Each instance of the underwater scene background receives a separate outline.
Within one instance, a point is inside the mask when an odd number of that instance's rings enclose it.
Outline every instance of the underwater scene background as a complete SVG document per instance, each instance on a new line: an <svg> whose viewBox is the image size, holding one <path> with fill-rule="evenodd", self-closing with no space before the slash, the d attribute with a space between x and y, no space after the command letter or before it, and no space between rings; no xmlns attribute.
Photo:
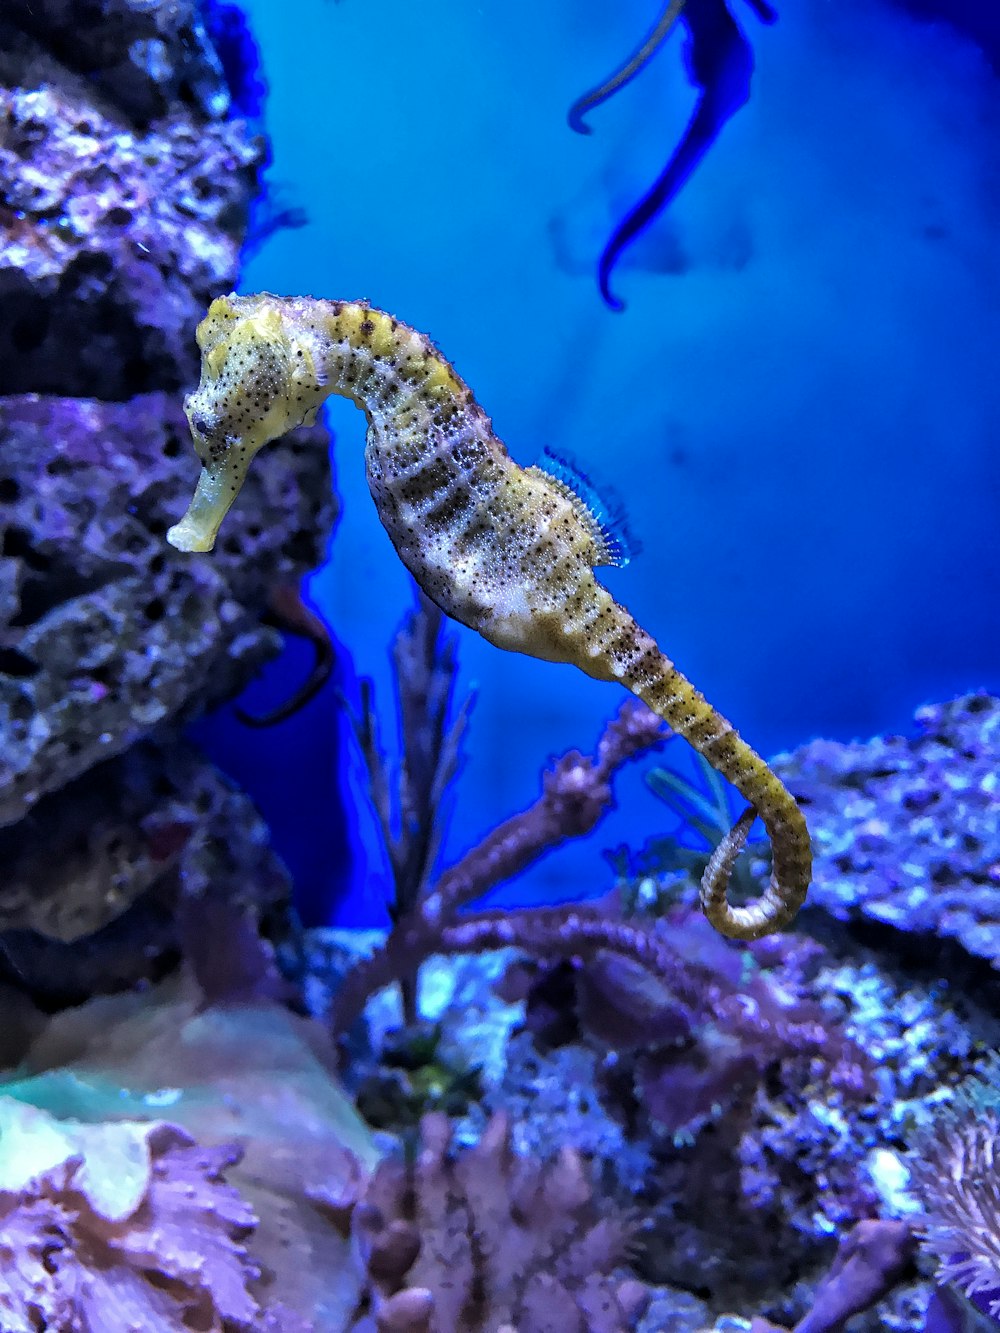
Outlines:
<svg viewBox="0 0 1000 1333"><path fill-rule="evenodd" d="M513 4L344 0L3 0L0 35L0 1332L577 1333L950 1333L1000 1324L1000 644L996 542L1000 303L1000 8L988 0L691 0Z"/></svg>
<svg viewBox="0 0 1000 1333"><path fill-rule="evenodd" d="M285 7L255 0L247 10L267 81L272 207L302 209L301 227L277 231L244 263L240 289L366 298L430 332L475 392L517 460L529 464L549 447L618 498L642 553L607 583L717 705L767 754L818 735L844 739L907 726L918 703L996 681L998 652L994 547L997 295L995 164L997 15L984 4L958 30L914 21L902 6L798 4L769 27L737 0L735 15L754 51L753 91L663 215L623 254L614 282L628 309L615 315L596 294L596 261L616 222L651 184L680 138L694 101L677 30L642 76L589 115L590 137L568 131L566 110L635 46L656 16L640 5L380 6L307 0L290 24ZM532 799L538 762L595 735L610 704L603 686L520 656L499 656L476 636L459 630L460 688L476 687L477 701L446 851L461 852L498 817ZM326 564L308 581L309 595L362 672L388 692L386 645L409 599L406 575L380 530L359 462L362 429L349 403L331 406L342 513ZM340 799L329 769L335 704L318 700L296 734L241 738L219 718L210 745L277 823L280 849L324 900L321 867L338 858L320 828ZM624 775L619 811L594 840L550 859L504 895L515 900L575 898L599 870L601 846L641 842L664 816L637 773ZM366 832L341 913L375 919L359 888L378 854ZM268 670L267 687L282 691L281 662Z"/></svg>

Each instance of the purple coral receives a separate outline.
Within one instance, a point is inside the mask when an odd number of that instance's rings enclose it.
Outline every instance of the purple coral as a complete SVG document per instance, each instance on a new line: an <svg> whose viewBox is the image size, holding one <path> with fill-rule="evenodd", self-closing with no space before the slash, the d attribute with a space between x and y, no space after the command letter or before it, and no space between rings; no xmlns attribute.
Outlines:
<svg viewBox="0 0 1000 1333"><path fill-rule="evenodd" d="M952 1102L939 1109L912 1137L909 1162L912 1186L924 1209L919 1226L925 1247L937 1261L939 1280L954 1283L981 1310L1000 1323L1000 1111L997 1104L996 1078L1000 1071L1000 1059L995 1057L987 1078L972 1078L959 1088Z"/></svg>
<svg viewBox="0 0 1000 1333"><path fill-rule="evenodd" d="M441 796L455 769L467 704L449 727L447 720L454 666L450 648L440 639L433 613L424 606L403 629L394 652L404 723L404 759L398 812L393 812L389 794L393 780L379 746L370 697L356 726L367 764L374 803L395 870L396 898L393 908L393 928L384 944L352 969L335 998L331 1016L334 1032L346 1033L373 993L398 980L412 978L420 964L434 953L475 953L513 946L541 956L591 954L600 949L614 950L656 969L660 957L645 931L582 909L525 909L507 912L461 910L500 883L517 875L562 841L590 832L613 804L612 780L624 764L661 744L668 734L661 720L643 704L630 699L605 727L592 757L573 751L561 757L543 776L541 796L534 804L503 822L433 883L430 879L437 842L437 812ZM412 1021L416 1006L405 1006Z"/></svg>
<svg viewBox="0 0 1000 1333"><path fill-rule="evenodd" d="M103 1333L166 1333L181 1326L238 1333L258 1328L260 1310L249 1286L260 1274L242 1243L257 1222L251 1208L222 1175L242 1154L233 1146L202 1148L180 1128L166 1123L87 1125L61 1121L9 1097L0 1101L4 1143L0 1163L0 1315L5 1333L35 1333L41 1328L56 1330L101 1329Z"/></svg>
<svg viewBox="0 0 1000 1333"><path fill-rule="evenodd" d="M814 849L814 877L809 903L852 925L871 923L930 942L953 939L972 957L987 959L995 968L1000 960L1000 822L997 818L998 771L1000 767L1000 700L983 692L920 708L916 715L917 736L878 736L864 742L814 741L775 763L776 770L808 814Z"/></svg>
<svg viewBox="0 0 1000 1333"><path fill-rule="evenodd" d="M641 1282L612 1276L625 1254L630 1229L624 1220L599 1213L581 1157L568 1147L548 1165L518 1157L512 1152L508 1119L495 1115L476 1148L451 1151L451 1125L444 1115L425 1116L420 1149L413 1165L387 1160L376 1169L365 1202L354 1211L354 1233L370 1274L369 1312L358 1325L408 1333L475 1333L486 1329L541 1333L557 1328L564 1333L626 1333L646 1305L647 1291Z"/></svg>

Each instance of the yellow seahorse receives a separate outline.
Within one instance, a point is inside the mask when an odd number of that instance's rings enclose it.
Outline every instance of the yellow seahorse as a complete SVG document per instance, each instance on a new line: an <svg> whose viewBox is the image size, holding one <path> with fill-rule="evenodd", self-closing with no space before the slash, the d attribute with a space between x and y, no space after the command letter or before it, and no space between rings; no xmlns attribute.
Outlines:
<svg viewBox="0 0 1000 1333"><path fill-rule="evenodd" d="M787 924L803 902L811 875L811 852L805 821L792 796L766 764L688 681L594 576L593 568L616 562L616 542L566 481L536 466L522 468L512 460L470 391L427 337L366 303L278 297L266 294L217 298L196 332L203 359L201 383L184 403L202 469L189 510L166 535L182 551L209 551L257 450L297 425L313 421L320 405L331 393L348 397L367 415L366 472L379 515L406 568L441 609L499 647L578 667L591 677L621 683L682 735L739 790L751 806L712 856L700 892L705 913L721 934L751 940ZM755 902L735 906L727 901L728 879L756 811L771 840L773 869L769 885Z"/></svg>

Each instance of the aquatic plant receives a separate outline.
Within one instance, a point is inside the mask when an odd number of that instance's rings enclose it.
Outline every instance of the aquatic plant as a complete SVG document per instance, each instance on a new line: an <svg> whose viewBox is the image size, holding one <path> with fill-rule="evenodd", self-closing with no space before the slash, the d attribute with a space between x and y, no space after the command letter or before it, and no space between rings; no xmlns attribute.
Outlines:
<svg viewBox="0 0 1000 1333"><path fill-rule="evenodd" d="M353 1210L352 1229L369 1271L369 1321L358 1326L413 1333L472 1333L516 1329L521 1333L545 1333L557 1327L565 1333L625 1333L644 1308L649 1296L642 1282L613 1275L627 1254L631 1219L598 1206L582 1159L568 1146L553 1162L541 1163L514 1155L507 1118L495 1115L475 1147L451 1150L452 1126L445 1115L428 1115L422 1120L420 1149L410 1161L385 1160L378 1166L363 1201Z"/></svg>
<svg viewBox="0 0 1000 1333"><path fill-rule="evenodd" d="M690 81L698 92L695 108L679 143L657 180L614 230L598 261L598 278L601 295L612 310L623 310L624 304L610 289L611 272L624 250L645 230L679 193L727 123L748 100L754 63L752 50L724 0L668 0L659 19L635 53L602 84L583 95L571 108L568 118L571 128L583 134L591 133L583 117L630 82L645 67L679 21L688 31L684 62ZM759 20L770 25L778 14L765 0L747 0Z"/></svg>
<svg viewBox="0 0 1000 1333"><path fill-rule="evenodd" d="M312 423L321 404L332 392L348 397L367 413L366 469L380 517L404 564L434 603L495 645L549 660L572 663L594 678L620 682L684 737L734 784L751 806L711 856L702 884L702 906L711 923L724 934L748 940L780 928L793 918L807 893L812 857L805 822L793 799L766 764L688 681L593 575L594 568L613 562L618 545L562 477L551 477L542 467L520 468L509 456L467 387L428 340L389 315L363 304L265 295L218 298L198 329L203 378L185 405L202 469L190 507L167 537L181 551L209 551L259 449L297 424ZM733 906L727 895L729 877L755 815L759 813L772 843L773 869L770 883L753 903Z"/></svg>
<svg viewBox="0 0 1000 1333"><path fill-rule="evenodd" d="M694 776L689 776L675 768L657 766L645 775L646 786L670 808L678 820L677 834L651 837L638 855L632 855L626 847L608 855L621 880L629 881L680 869L700 879L710 858L728 834L735 817L729 793L716 771L700 754L694 752ZM743 857L733 866L732 883L740 900L751 900L761 891L758 872L751 857ZM747 848L758 852L762 849L758 838L748 837Z"/></svg>

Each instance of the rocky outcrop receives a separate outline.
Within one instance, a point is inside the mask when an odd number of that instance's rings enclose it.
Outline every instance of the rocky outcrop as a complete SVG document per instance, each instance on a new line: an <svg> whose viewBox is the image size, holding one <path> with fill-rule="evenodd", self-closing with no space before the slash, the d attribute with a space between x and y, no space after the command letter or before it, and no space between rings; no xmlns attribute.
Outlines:
<svg viewBox="0 0 1000 1333"><path fill-rule="evenodd" d="M272 589L297 583L323 556L333 514L325 431L301 429L262 457L241 498L242 520L209 560L180 556L163 539L189 498L198 467L182 409L183 392L198 379L195 327L213 296L231 289L267 149L256 123L242 114L260 91L245 30L231 26L236 11L201 0L9 0L0 7L0 483L0 824L5 872L0 888L0 930L8 971L20 972L25 947L105 939L125 913L138 952L167 947L162 905L177 890L235 895L259 916L287 897L288 881L252 808L176 738L180 727L207 707L235 693L278 647L280 638L263 620ZM108 944L107 964L117 976L119 942Z"/></svg>
<svg viewBox="0 0 1000 1333"><path fill-rule="evenodd" d="M260 611L270 584L294 582L321 557L320 537L330 524L331 507L326 450L314 446L309 431L297 431L261 457L241 499L244 516L211 559L193 560L168 547L163 533L184 507L198 469L178 399L160 393L136 397L127 403L30 396L0 398L0 525L3 529L0 584L0 825L15 822L43 796L123 750L164 722L185 720L236 691L277 647L277 633L261 624Z"/></svg>

